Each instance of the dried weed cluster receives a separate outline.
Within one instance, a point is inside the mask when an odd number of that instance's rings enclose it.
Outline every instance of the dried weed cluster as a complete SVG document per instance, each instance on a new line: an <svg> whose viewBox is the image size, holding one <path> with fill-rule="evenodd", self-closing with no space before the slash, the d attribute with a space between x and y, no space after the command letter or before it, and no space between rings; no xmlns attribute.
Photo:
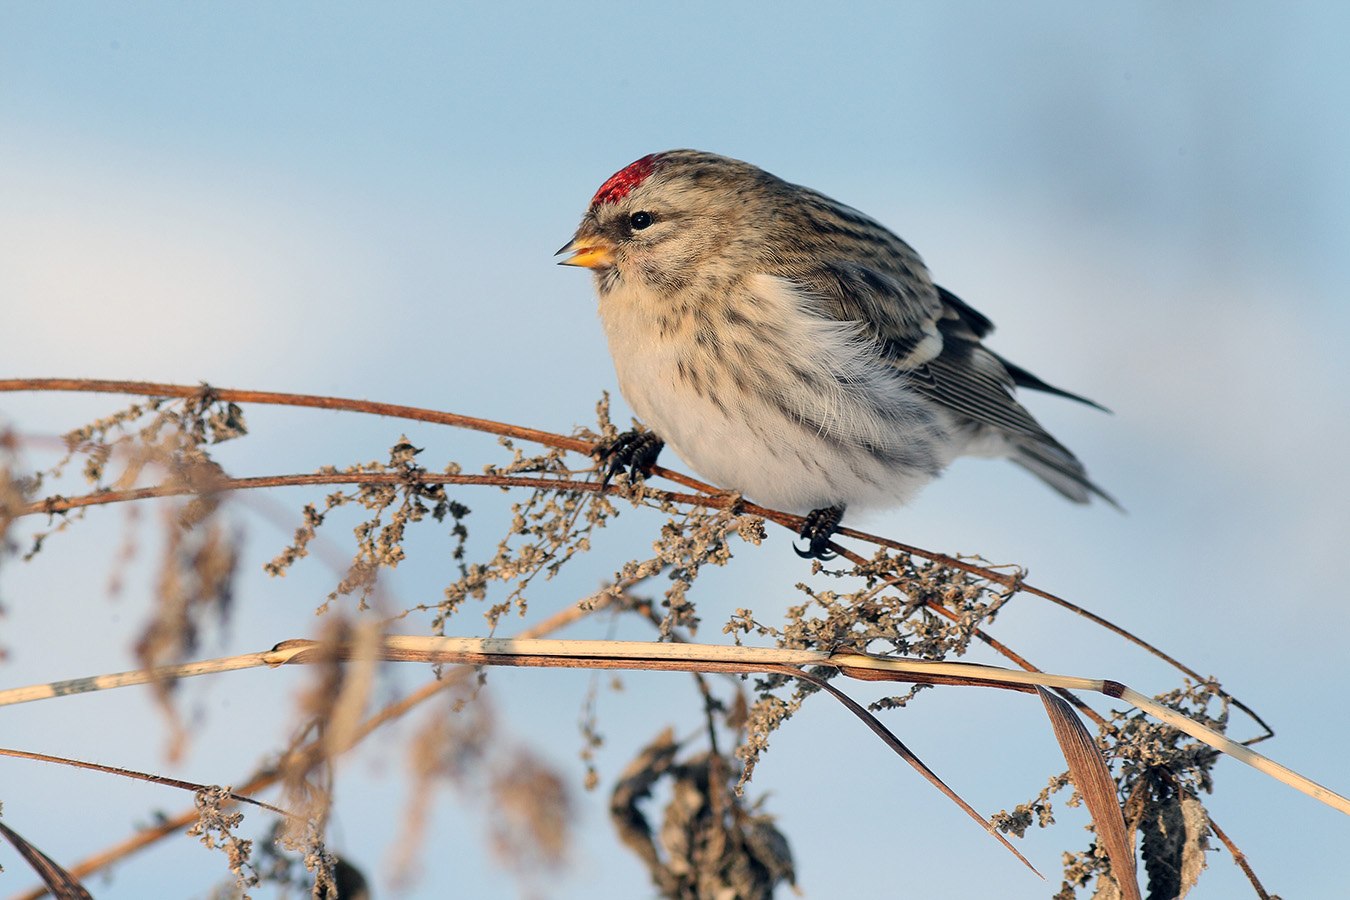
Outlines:
<svg viewBox="0 0 1350 900"><path fill-rule="evenodd" d="M653 532L651 555L611 565L610 585L535 628L534 635L600 610L649 620L659 641L685 641L700 625L697 582L707 566L727 566L734 549L762 541L766 522L733 496L671 493L621 475L603 490L593 465L574 452L615 436L606 399L597 406L598 424L531 456L510 436L499 440L509 459L468 475L453 461L434 472L419 461L423 452L401 435L384 461L321 469L312 475L235 480L215 461L213 446L246 434L241 407L207 387L177 398L144 401L67 434L65 455L45 472L24 472L12 433L0 437L0 536L9 555L35 556L89 504L163 496L165 538L155 603L136 649L147 668L187 659L197 650L199 630L226 617L235 598L239 536L226 499L241 488L286 484L335 484L323 501L304 505L293 539L265 567L282 577L305 559L338 508L360 510L352 536L328 535L355 548L318 612L324 615L320 644L327 654L297 706L293 741L249 780L251 790L280 782L289 813L263 851L238 835L242 815L218 787L198 790L192 834L224 852L239 893L261 883L298 885L303 864L313 897L331 897L361 874L323 848L337 757L416 703L431 700L428 716L407 750L416 789L402 819L398 871L412 873L435 782L447 782L484 809L496 851L509 866L524 873L546 871L564 863L575 804L571 785L497 728L485 672L449 669L423 694L372 713L381 672L372 647L386 627L467 634L482 627L467 609L473 603L492 633L530 612L530 601L623 513ZM644 861L661 896L765 898L795 879L787 839L742 791L771 737L818 687L776 673L754 681L701 679L703 739L677 742L667 732L648 745L616 780L610 811L622 841ZM934 560L887 548L816 568L782 621L766 621L740 608L721 627L738 642L947 659L963 656L1020 589L1020 575L983 568L980 560ZM1111 763L1129 825L1140 833L1152 896L1181 896L1198 878L1211 828L1197 794L1210 790L1214 753L1174 730L1133 713L1099 719L1098 744ZM455 576L438 603L392 608L380 593L381 575L405 562L410 529L433 525ZM1106 860L1093 847L1067 856L1061 899L1087 887L1097 899L1115 896ZM1039 796L993 818L1000 830L1017 835L1054 821L1051 797L1069 785L1067 774L1055 774ZM471 506L493 502L494 487L511 492L509 525L484 554L470 537ZM1222 729L1229 709L1216 683L1188 683L1165 700ZM77 463L91 489L84 498L38 497ZM53 523L18 548L10 525L18 516L44 512ZM189 738L165 681L159 688L176 747ZM874 712L904 707L925 685L872 703ZM668 799L659 826L643 808L658 786ZM584 758L601 742L602 724L588 717ZM634 596L639 585L660 595L651 601Z"/></svg>

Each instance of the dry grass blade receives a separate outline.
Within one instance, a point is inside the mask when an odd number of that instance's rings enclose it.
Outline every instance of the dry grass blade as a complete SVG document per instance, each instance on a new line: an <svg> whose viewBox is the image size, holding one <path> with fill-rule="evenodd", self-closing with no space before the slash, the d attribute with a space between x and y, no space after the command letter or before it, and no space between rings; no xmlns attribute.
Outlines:
<svg viewBox="0 0 1350 900"><path fill-rule="evenodd" d="M1343 813L1350 815L1350 799L1335 792L1239 743L1116 681L1046 673L1018 671L971 663L872 657L862 654L840 652L832 655L831 662L847 675L867 680L913 681L934 684L969 684L1028 691L1041 687L1100 693L1126 702L1218 750Z"/></svg>
<svg viewBox="0 0 1350 900"><path fill-rule="evenodd" d="M1083 798L1093 819L1099 844L1106 852L1111 863L1112 874L1125 900L1141 900L1133 848L1117 798L1116 784L1092 738L1071 706L1046 688L1038 686L1037 691L1047 711L1057 740L1064 754L1071 777Z"/></svg>
<svg viewBox="0 0 1350 900"><path fill-rule="evenodd" d="M346 398L147 382L97 379L39 378L0 379L0 392L51 391L128 394L168 398L192 398L206 395L233 403L257 403L345 411L422 421L523 439L588 455L595 451L595 444L578 438L453 413ZM844 527L837 534L939 562L1060 605L1121 636L1199 682L1200 676L1192 669L1151 644L1091 612L1009 575L943 554ZM797 533L803 524L801 517L729 498L707 484L677 471L655 465L653 474L700 492L696 495L663 493L672 501L718 507L733 502L748 513L764 517ZM83 506L183 493L181 488L164 485L134 490L110 491L72 500L53 496L22 510L19 514L52 513ZM336 476L285 476L253 479L224 479L221 490L317 482L311 480ZM1266 732L1253 742L1274 735L1262 718L1238 698L1228 695L1232 703ZM1030 667L1020 657L982 632L981 639L1016 664ZM556 489L601 491L612 490L594 483L562 482L552 485ZM466 483L491 484L495 476L461 476L456 479L442 478L443 483L460 480ZM830 548L856 563L861 559L833 543ZM361 479L374 482L379 476L364 475ZM516 487L532 486L517 478Z"/></svg>
<svg viewBox="0 0 1350 900"><path fill-rule="evenodd" d="M211 786L169 777L63 757L7 748L0 748L0 756L50 763L115 775L198 793L213 788ZM224 794L235 801L256 806L287 817L294 815L284 809L239 793L224 790Z"/></svg>
<svg viewBox="0 0 1350 900"><path fill-rule="evenodd" d="M785 668L784 673L810 682L828 693L860 719L895 752L935 787L977 822L1038 877L1045 878L990 822L985 819L938 776L869 711L846 694L824 680L802 671Z"/></svg>
<svg viewBox="0 0 1350 900"><path fill-rule="evenodd" d="M105 869L169 836L177 834L197 819L198 813L194 806L150 826L139 829L131 836L71 866L73 872L83 877ZM445 673L441 679L424 685L366 719L351 739L352 746L384 726L402 717L423 703L468 678L475 670L463 667ZM591 596L581 604L563 609L547 619L522 631L517 639L526 639L554 632L608 607L613 599L603 592ZM282 775L270 759L259 769L239 781L239 794L249 796L274 787ZM323 752L325 739L321 736L308 744L295 748L292 752L301 757ZM13 900L38 900L47 893L41 887L14 896ZM245 655L261 657L267 654Z"/></svg>
<svg viewBox="0 0 1350 900"><path fill-rule="evenodd" d="M386 636L379 652L382 660L456 664L749 673L777 671L779 666L826 665L858 679L989 686L1029 692L1040 687L1096 692L1128 702L1203 742L1344 813L1350 814L1349 799L1115 681L1006 669L994 666L870 656L858 653L644 642L496 639ZM0 706L74 693L251 667L314 662L324 657L313 640L282 641L270 651L131 672L0 691ZM350 647L338 650L346 658L356 658Z"/></svg>
<svg viewBox="0 0 1350 900"><path fill-rule="evenodd" d="M15 847L18 852L40 876L52 896L60 900L92 900L92 896L81 883L41 851L4 824L0 822L0 833Z"/></svg>
<svg viewBox="0 0 1350 900"><path fill-rule="evenodd" d="M0 706L11 705L69 695L216 673L231 670L276 665L286 661L285 657L278 658L273 651L268 651L167 666L80 678L16 688L0 691Z"/></svg>
<svg viewBox="0 0 1350 900"><path fill-rule="evenodd" d="M1020 832L1027 811L1049 810L1048 795L1064 787L1066 777L1058 775L1036 801L1020 805L1016 814L1002 813L992 819L1000 825L994 830L925 766L874 717L835 687L817 680L823 667L832 667L842 675L871 680L913 681L920 686L935 684L990 687L1040 693L1070 765L1074 781L1088 800L1102 836L1095 853L1079 854L1102 879L1097 888L1113 897L1139 896L1138 875L1147 871L1147 890L1158 895L1179 896L1189 887L1203 862L1204 840L1192 840L1190 835L1207 833L1207 813L1192 794L1132 791L1137 776L1128 764L1121 767L1119 792L1164 804L1147 810L1152 819L1133 814L1128 802L1123 810L1125 823L1143 835L1138 870L1127 887L1111 881L1107 857L1125 880L1123 866L1134 840L1120 838L1109 810L1119 810L1115 802L1108 803L1101 785L1104 769L1080 721L1070 709L1102 726L1103 742L1122 749L1122 760L1128 760L1125 749L1132 746L1124 737L1112 738L1107 718L1086 704L1081 690L1095 691L1134 703L1138 711L1117 713L1158 746L1175 752L1187 765L1166 773L1174 782L1191 777L1203 788L1217 754L1186 740L1188 734L1343 812L1350 813L1350 801L1223 737L1213 729L1226 730L1230 705L1250 716L1266 733L1246 741L1249 745L1272 735L1268 726L1249 708L1208 679L1203 687L1159 695L1156 702L1113 682L1049 676L984 629L980 623L990 621L999 605L1021 592L1036 595L1073 612L1156 655L1200 684L1200 675L1177 660L1096 614L1024 583L1022 569L989 564L977 557L964 558L935 553L849 529L841 529L838 536L877 545L876 557L870 561L832 542L831 548L868 580L868 589L851 595L871 600L887 583L912 605L880 605L889 623L925 610L948 621L936 623L946 632L956 628L958 637L940 652L930 651L929 646L902 641L849 640L839 628L821 629L822 638L798 639L790 633L753 620L753 610L738 611L734 625L749 634L778 639L781 646L830 649L843 645L877 649L885 645L894 651L941 659L963 655L973 636L1026 674L975 666L956 666L949 670L897 660L857 657L847 653L826 653L826 658L775 659L748 648L687 648L674 654L651 650L649 645L620 646L606 642L544 646L467 641L419 643L418 639L385 638L382 625L370 616L366 642L355 641L350 632L325 642L287 641L264 653L178 666L168 665L194 656L190 644L173 645L170 652L144 653L137 661L145 670L98 678L77 680L0 693L0 705L136 683L165 683L172 679L248 666L328 663L336 681L352 689L327 693L340 700L325 706L317 721L331 723L322 742L305 745L314 759L325 763L362 739L375 720L358 719L368 699L369 676L379 660L486 665L659 670L738 673L777 672L767 683L771 692L783 685L778 676L801 679L835 696L933 784L1003 841L1000 829ZM567 554L585 546L589 531L575 531L581 509L601 509L591 524L605 519L609 493L631 494L634 504L697 518L714 509L726 511L713 517L720 529L685 526L672 519L669 559L692 560L694 573L708 555L689 534L714 535L718 549L730 531L720 526L735 518L754 523L739 533L743 539L753 530L755 545L764 537L764 521L773 522L797 533L801 525L799 517L759 507L682 474L654 466L649 475L668 479L693 493L678 493L625 484L620 488L598 481L591 466L575 466L564 451L594 456L614 429L606 396L597 407L599 432L585 427L568 436L433 410L339 398L268 392L218 390L205 384L190 386L138 382L65 379L0 379L0 392L18 390L63 390L142 394L157 398L94 422L66 435L67 455L54 467L34 474L32 481L14 481L0 460L0 496L0 537L15 516L47 514L50 528L36 533L32 547L35 554L43 539L78 518L64 513L86 507L183 494L193 499L182 505L181 525L199 525L208 510L214 510L226 492L299 485L342 484L354 487L330 495L329 507L358 498L371 499L370 509L386 510L386 497L405 498L405 507L427 498L448 504L446 487L488 486L532 490L531 500L512 509L539 510L545 498L559 498L561 512L548 512L536 533L548 538L525 543L528 551L562 547L565 534ZM555 449L529 460L517 449L511 466L486 466L483 475L464 475L456 462L447 466L444 474L431 473L410 461L420 451L401 437L388 463L356 464L341 472L326 466L317 473L230 479L202 447L246 432L239 403L336 410L396 417L500 435L509 448L512 438L536 442ZM378 553L364 537L384 522L377 514L365 527L358 562L372 560L372 567L402 558L402 524L418 517L398 518L381 534L388 537ZM812 691L797 683L791 697L765 696L762 720L746 732L766 738ZM67 464L78 458L85 460L84 477L97 489L79 497L50 496L34 501L43 492L44 476L56 481L67 472ZM835 601L834 592L819 591L800 584L832 626L835 607L845 611L835 618L851 627L857 625L856 603ZM198 791L212 794L213 820L198 814L197 823L228 838L231 827L219 815L222 803L233 798L219 788ZM499 557L514 568L492 565L514 578L519 571L537 572L525 560L525 549ZM447 601L437 607L432 633L444 633L444 617L457 608L462 595L447 593ZM969 588L972 594L929 594L926 581L911 582L911 570L947 588ZM1249 874L1259 895L1265 895L1241 857L1215 825L1212 832L1232 848L1236 862ZM306 504L307 535L311 537L323 514ZM368 571L354 567L340 584L367 585L355 577ZM0 433L0 454L17 446L17 438ZM462 580L453 586L463 594L474 582L461 564ZM674 624L684 624L673 613L661 621L663 638ZM885 703L900 707L918 690L918 686L902 697L885 698ZM709 699L709 738L716 754L715 723ZM289 559L301 557L307 537L298 537ZM149 424L138 432L131 429L140 416L153 414ZM1217 716L1204 705L1217 696L1223 703ZM745 776L753 772L753 757L746 756ZM1061 698L1056 702L1043 687L1052 686ZM847 568L823 571L844 578ZM105 769L152 780L155 776ZM456 560L465 547L461 530ZM189 788L188 783L165 780L166 784ZM0 541L0 550L11 548L13 541ZM182 450L188 465L170 451ZM910 633L901 627L889 630L906 636ZM126 463L120 478L113 470ZM931 561L931 565L914 561L911 556ZM678 607L681 611L694 609L690 603ZM461 514L452 514L459 527ZM949 596L965 603L948 602ZM1152 717L1166 723L1147 722Z"/></svg>
<svg viewBox="0 0 1350 900"><path fill-rule="evenodd" d="M1172 726L1287 785L1344 813L1350 814L1350 800L1265 756L1219 734L1166 706L1123 685L1117 685L1120 692L1114 695Z"/></svg>

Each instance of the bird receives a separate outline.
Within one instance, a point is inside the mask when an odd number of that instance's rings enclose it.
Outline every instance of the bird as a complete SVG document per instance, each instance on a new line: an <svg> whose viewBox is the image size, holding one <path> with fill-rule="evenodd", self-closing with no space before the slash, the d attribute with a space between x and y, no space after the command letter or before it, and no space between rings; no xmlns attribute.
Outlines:
<svg viewBox="0 0 1350 900"><path fill-rule="evenodd" d="M815 190L786 181L750 163L709 152L681 149L646 155L614 173L596 191L560 263L592 270L601 320L622 393L642 424L601 448L610 476L625 468L648 474L666 445L707 481L768 507L805 516L798 555L823 560L846 509L878 509L905 504L959 455L1007 457L1073 502L1117 501L1090 480L1080 460L1042 427L1017 400L1017 389L1045 392L1105 410L1098 403L1050 384L984 346L993 322L934 281L916 250L876 220Z"/></svg>

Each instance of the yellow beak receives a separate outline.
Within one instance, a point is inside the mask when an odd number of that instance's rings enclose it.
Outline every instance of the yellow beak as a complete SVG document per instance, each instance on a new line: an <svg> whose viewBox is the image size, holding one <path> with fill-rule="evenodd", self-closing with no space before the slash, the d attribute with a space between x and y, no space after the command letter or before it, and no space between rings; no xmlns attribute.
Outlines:
<svg viewBox="0 0 1350 900"><path fill-rule="evenodd" d="M613 247L601 240L593 240L589 242L584 242L578 247L578 242L575 238L558 251L556 255L570 252L572 255L560 261L560 265L576 266L594 269L606 268L614 265Z"/></svg>

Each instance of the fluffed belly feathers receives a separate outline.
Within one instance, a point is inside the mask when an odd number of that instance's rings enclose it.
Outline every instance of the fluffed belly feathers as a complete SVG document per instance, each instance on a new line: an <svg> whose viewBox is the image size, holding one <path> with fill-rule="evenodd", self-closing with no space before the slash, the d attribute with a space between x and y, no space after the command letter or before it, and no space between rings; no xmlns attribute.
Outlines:
<svg viewBox="0 0 1350 900"><path fill-rule="evenodd" d="M857 508L891 506L907 501L957 455L969 436L944 412L912 391L856 326L815 316L791 286L771 276L755 276L716 296L686 296L674 303L640 287L623 284L601 295L600 310L622 392L640 419L704 479L764 505L796 512L841 505Z"/></svg>

